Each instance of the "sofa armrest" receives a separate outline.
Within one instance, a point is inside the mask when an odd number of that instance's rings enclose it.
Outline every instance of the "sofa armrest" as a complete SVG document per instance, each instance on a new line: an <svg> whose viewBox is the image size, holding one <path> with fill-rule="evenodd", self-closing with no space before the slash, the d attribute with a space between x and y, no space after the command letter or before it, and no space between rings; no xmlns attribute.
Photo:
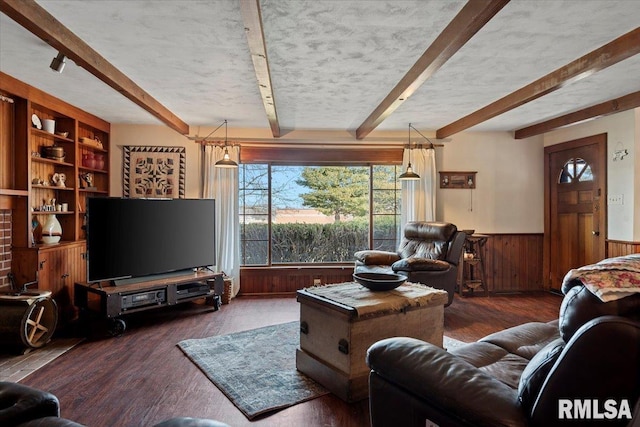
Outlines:
<svg viewBox="0 0 640 427"><path fill-rule="evenodd" d="M425 401L439 412L445 414L454 414L463 421L476 425L509 426L525 426L527 422L518 404L517 391L486 374L470 364L435 345L412 338L401 337L382 340L372 345L367 351L367 365L381 378L409 392L419 400Z"/></svg>
<svg viewBox="0 0 640 427"><path fill-rule="evenodd" d="M625 399L631 407L640 399L640 323L620 316L603 316L588 322L579 329L567 344L549 373L536 399L530 417L534 425L549 425L548 420L552 417L557 418L560 399L596 399L601 402L611 399L619 404ZM609 425L628 425L629 420L622 419L609 421Z"/></svg>
<svg viewBox="0 0 640 427"><path fill-rule="evenodd" d="M59 401L53 394L24 385L18 383L6 382L0 382L0 425L15 425L26 422L33 419L50 416L59 417Z"/></svg>
<svg viewBox="0 0 640 427"><path fill-rule="evenodd" d="M374 250L362 250L364 251L359 251L354 254L356 261L358 261L365 265L390 265L399 260L401 258L397 253L393 252Z"/></svg>
<svg viewBox="0 0 640 427"><path fill-rule="evenodd" d="M410 257L408 258L400 259L392 264L392 269L397 272L398 271L412 272L413 271L446 271L452 268L451 264L446 261L415 257Z"/></svg>

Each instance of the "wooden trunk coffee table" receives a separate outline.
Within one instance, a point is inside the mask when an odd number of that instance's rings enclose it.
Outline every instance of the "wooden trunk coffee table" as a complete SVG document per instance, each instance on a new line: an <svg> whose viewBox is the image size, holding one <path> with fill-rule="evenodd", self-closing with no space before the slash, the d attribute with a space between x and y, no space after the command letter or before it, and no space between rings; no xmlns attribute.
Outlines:
<svg viewBox="0 0 640 427"><path fill-rule="evenodd" d="M300 304L300 346L296 352L296 365L297 369L320 383L343 400L350 402L368 398L368 379L369 371L365 360L367 349L374 343L385 338L400 336L413 337L442 347L443 341L444 306L448 299L447 292L422 285L407 282L394 290L383 292L373 292L355 282L349 282L305 289L297 291L297 299Z"/></svg>

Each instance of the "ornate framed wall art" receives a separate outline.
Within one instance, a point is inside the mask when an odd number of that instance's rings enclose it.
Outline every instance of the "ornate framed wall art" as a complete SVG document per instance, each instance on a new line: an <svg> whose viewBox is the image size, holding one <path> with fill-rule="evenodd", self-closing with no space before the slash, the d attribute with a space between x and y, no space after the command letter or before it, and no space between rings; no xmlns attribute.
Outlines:
<svg viewBox="0 0 640 427"><path fill-rule="evenodd" d="M185 147L139 146L123 146L123 197L138 198L185 198L185 178L186 160Z"/></svg>

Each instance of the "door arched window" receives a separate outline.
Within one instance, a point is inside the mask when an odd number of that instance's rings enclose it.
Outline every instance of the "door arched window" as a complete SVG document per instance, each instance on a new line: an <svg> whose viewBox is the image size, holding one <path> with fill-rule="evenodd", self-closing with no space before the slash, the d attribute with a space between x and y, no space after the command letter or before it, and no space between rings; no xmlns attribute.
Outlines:
<svg viewBox="0 0 640 427"><path fill-rule="evenodd" d="M591 167L583 158L570 158L564 165L559 175L558 183L562 184L567 183L593 181L593 175Z"/></svg>

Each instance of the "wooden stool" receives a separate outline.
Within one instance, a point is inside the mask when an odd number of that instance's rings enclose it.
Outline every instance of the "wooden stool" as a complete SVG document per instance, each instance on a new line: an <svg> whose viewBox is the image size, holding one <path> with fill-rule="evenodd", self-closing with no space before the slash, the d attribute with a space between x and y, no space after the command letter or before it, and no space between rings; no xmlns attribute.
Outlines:
<svg viewBox="0 0 640 427"><path fill-rule="evenodd" d="M486 279L485 269L483 260L482 249L486 242L489 236L480 234L472 234L466 236L465 249L463 256L463 278L459 287L459 291L460 295L466 295L477 294L479 290L483 295L488 296L488 285Z"/></svg>

